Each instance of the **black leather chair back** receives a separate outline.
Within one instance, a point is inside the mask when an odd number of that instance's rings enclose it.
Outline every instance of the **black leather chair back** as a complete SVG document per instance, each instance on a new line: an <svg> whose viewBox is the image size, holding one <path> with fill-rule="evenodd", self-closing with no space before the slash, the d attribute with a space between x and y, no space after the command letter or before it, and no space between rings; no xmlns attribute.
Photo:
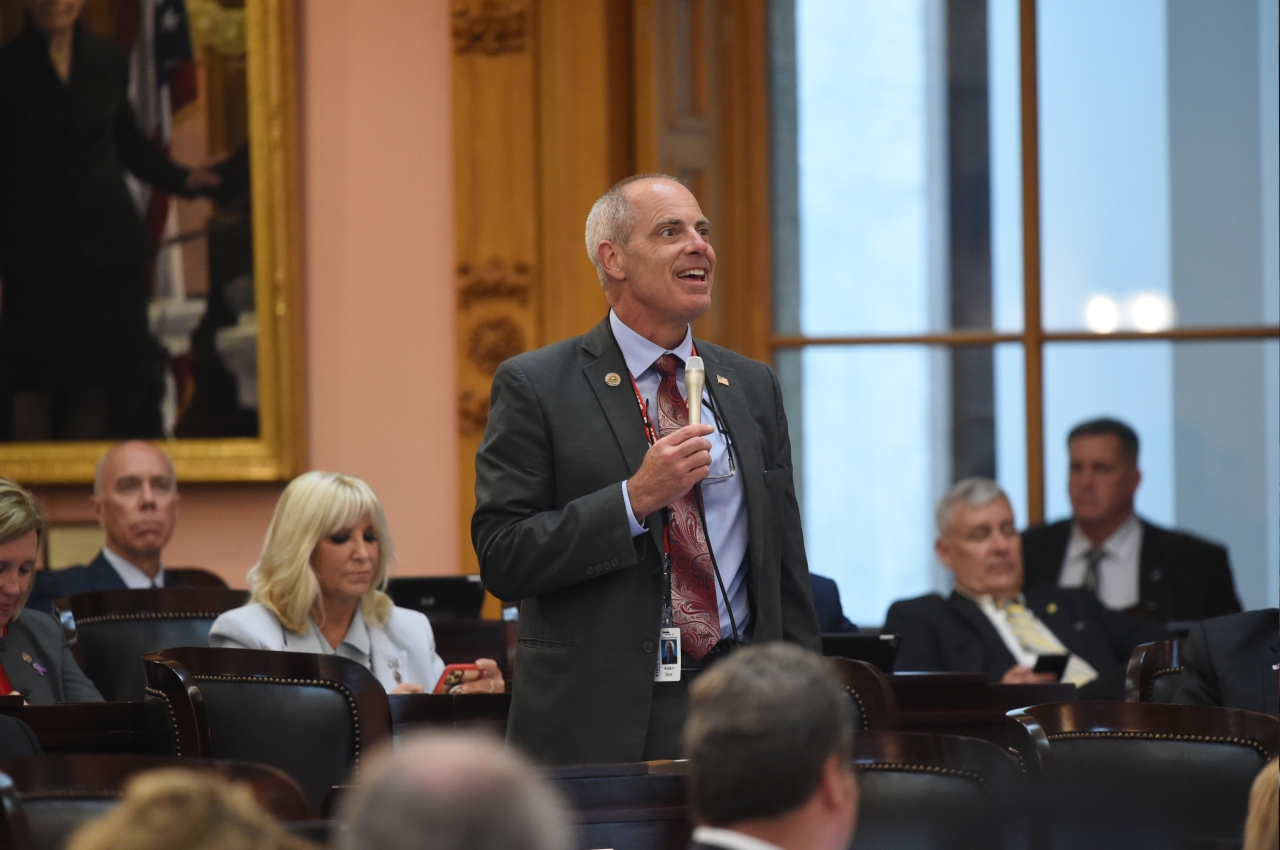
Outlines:
<svg viewBox="0 0 1280 850"><path fill-rule="evenodd" d="M866 662L832 657L825 660L840 680L842 690L848 698L849 711L855 730L893 731L898 728L898 710L896 698L887 678L874 666Z"/></svg>
<svg viewBox="0 0 1280 850"><path fill-rule="evenodd" d="M142 655L171 647L206 646L213 621L223 612L244 605L248 597L247 592L215 588L167 588L146 590L115 590L76 595L66 600L74 619L75 639L82 668L108 702L141 701L144 694Z"/></svg>
<svg viewBox="0 0 1280 850"><path fill-rule="evenodd" d="M25 800L21 803L29 825L34 850L63 850L67 841L79 827L109 811L117 802L115 798L54 797Z"/></svg>
<svg viewBox="0 0 1280 850"><path fill-rule="evenodd" d="M1180 638L1139 644L1132 652L1126 669L1125 701L1171 704L1180 686L1182 673L1182 654L1184 641Z"/></svg>
<svg viewBox="0 0 1280 850"><path fill-rule="evenodd" d="M386 692L370 672L357 663L337 656L230 649L175 648L145 657L148 711L155 739L171 745L170 754L256 761L279 768L295 778L317 810L332 787L346 782L370 748L391 738L391 715Z"/></svg>
<svg viewBox="0 0 1280 850"><path fill-rule="evenodd" d="M210 756L214 758L258 761L278 768L296 778L317 808L332 787L346 781L351 771L356 750L356 717L342 692L321 684L302 685L256 681L239 681L197 677L209 724Z"/></svg>
<svg viewBox="0 0 1280 850"><path fill-rule="evenodd" d="M860 732L855 739L855 767L859 775L861 795L859 822L851 850L966 850L1001 846L1018 821L1009 814L1020 810L1025 789L1024 777L1017 763L1002 748L983 740L945 735L890 732Z"/></svg>
<svg viewBox="0 0 1280 850"><path fill-rule="evenodd" d="M1269 716L1221 708L1143 703L1085 703L1034 706L1011 714L1010 735L1037 781L1043 831L1066 845L1167 847L1210 846L1241 840L1251 785L1257 774L1280 747L1280 721Z"/></svg>

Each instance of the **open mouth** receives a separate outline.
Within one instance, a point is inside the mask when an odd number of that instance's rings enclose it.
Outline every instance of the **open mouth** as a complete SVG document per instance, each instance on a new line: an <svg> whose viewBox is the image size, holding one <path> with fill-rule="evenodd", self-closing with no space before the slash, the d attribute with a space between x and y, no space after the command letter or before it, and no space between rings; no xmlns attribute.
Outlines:
<svg viewBox="0 0 1280 850"><path fill-rule="evenodd" d="M697 269L691 269L678 273L677 277L681 279L703 282L707 277L707 270L699 268Z"/></svg>

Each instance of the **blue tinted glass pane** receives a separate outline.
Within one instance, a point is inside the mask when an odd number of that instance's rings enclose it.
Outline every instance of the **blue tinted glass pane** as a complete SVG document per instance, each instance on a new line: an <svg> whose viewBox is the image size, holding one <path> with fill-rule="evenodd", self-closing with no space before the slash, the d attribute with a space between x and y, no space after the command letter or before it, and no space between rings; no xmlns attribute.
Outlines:
<svg viewBox="0 0 1280 850"><path fill-rule="evenodd" d="M887 3L880 0L796 0L797 106L801 251L800 331L808 336L921 332L935 326L934 316L946 316L946 304L933 289L938 255L931 246L930 197L930 133L943 129L930 123L928 32L929 4L921 0Z"/></svg>

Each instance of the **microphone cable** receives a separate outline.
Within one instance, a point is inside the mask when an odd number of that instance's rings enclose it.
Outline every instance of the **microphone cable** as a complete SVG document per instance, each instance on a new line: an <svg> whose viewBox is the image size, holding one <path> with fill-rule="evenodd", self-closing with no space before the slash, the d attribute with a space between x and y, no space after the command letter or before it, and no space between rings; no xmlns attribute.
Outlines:
<svg viewBox="0 0 1280 850"><path fill-rule="evenodd" d="M725 603L731 626L734 643L739 645L741 642L731 602L715 555L706 514L701 485L701 481L693 487L698 510L705 534L708 551L719 589ZM708 407L716 419L717 430L723 430L722 420L710 393L707 394ZM731 440L726 436L726 451L733 451Z"/></svg>

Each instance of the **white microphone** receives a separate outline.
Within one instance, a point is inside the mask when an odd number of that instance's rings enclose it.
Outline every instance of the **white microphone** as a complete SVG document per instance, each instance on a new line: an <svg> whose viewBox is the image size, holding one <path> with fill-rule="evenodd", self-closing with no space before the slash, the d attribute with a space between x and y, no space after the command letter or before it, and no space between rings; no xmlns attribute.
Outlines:
<svg viewBox="0 0 1280 850"><path fill-rule="evenodd" d="M705 370L703 360L700 356L693 355L685 363L685 379L688 401L689 425L702 423L702 394L705 383Z"/></svg>

